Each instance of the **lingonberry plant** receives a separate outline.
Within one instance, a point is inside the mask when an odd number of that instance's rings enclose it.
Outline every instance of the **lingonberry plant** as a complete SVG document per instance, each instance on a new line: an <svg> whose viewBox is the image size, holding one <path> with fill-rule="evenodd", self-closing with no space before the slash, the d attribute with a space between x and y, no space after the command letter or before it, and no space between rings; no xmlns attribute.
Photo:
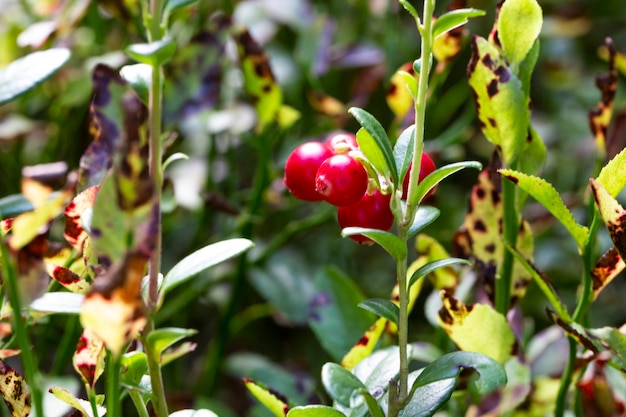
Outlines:
<svg viewBox="0 0 626 417"><path fill-rule="evenodd" d="M573 157L571 140L560 150L545 118L545 106L560 107L568 115L555 132L580 129L574 109L599 95L586 80L566 80L573 65L559 67L556 57L570 38L587 30L589 22L566 6L529 0L498 0L489 34L469 36L468 19L486 15L463 1L437 2L318 2L314 0L218 2L184 0L122 2L6 0L0 9L0 164L2 173L0 207L0 416L288 416L465 416L624 415L626 356L621 303L619 275L625 269L624 209L618 200L626 184L623 115L616 111L618 76L626 59L610 39L590 41L604 61L596 82L601 100L587 115L592 135ZM585 91L569 103L559 89L557 106L535 98L562 80ZM539 44L545 10L552 15L542 40L544 59ZM473 32L482 33L485 17L471 20ZM399 69L387 78L388 64ZM582 169L585 181L570 172ZM569 155L576 163L561 163Z"/></svg>

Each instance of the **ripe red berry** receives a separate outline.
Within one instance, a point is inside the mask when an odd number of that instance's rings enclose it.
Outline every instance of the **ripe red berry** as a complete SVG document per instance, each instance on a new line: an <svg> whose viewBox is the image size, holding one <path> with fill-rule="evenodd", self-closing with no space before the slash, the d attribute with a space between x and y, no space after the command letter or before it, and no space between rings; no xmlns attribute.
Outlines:
<svg viewBox="0 0 626 417"><path fill-rule="evenodd" d="M431 173L436 170L436 167L433 160L427 153L423 152L422 154L420 166L420 172L418 182L419 183ZM406 199L408 194L409 182L410 175L412 168L412 163L403 181L403 192L402 199ZM425 198L433 194L435 189L433 187L425 197Z"/></svg>
<svg viewBox="0 0 626 417"><path fill-rule="evenodd" d="M290 155L286 161L284 179L284 183L290 191L296 198L307 201L322 201L324 197L315 190L315 179L317 171L320 166L325 160L333 155L332 151L324 143L316 142L307 142L297 147Z"/></svg>
<svg viewBox="0 0 626 417"><path fill-rule="evenodd" d="M322 195L324 200L336 206L347 206L358 202L365 193L368 185L368 175L361 163L352 157L346 154L337 154L324 161L320 166L317 172L315 182L315 187L318 193Z"/></svg>
<svg viewBox="0 0 626 417"><path fill-rule="evenodd" d="M390 202L391 196L381 194L377 189L371 195L365 194L360 201L353 205L338 208L338 222L341 228L352 227L360 227L377 229L387 231L393 226L394 218L390 208ZM370 239L363 235L351 235L350 238L359 243L369 244L373 243Z"/></svg>
<svg viewBox="0 0 626 417"><path fill-rule="evenodd" d="M355 135L347 133L341 133L330 136L325 142L329 148L333 151L334 154L347 153L352 150L355 150L359 148Z"/></svg>

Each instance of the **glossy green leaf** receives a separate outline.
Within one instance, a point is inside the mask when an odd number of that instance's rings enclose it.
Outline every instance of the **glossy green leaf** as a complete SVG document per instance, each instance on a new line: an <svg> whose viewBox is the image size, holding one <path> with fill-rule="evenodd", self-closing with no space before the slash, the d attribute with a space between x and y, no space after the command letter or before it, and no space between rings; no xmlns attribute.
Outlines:
<svg viewBox="0 0 626 417"><path fill-rule="evenodd" d="M361 395L363 398L372 417L385 417L385 413L374 397L366 390L362 390Z"/></svg>
<svg viewBox="0 0 626 417"><path fill-rule="evenodd" d="M437 186L442 180L459 171L466 168L473 168L478 170L482 169L482 164L476 161L463 161L460 162L449 164L439 168L432 172L418 184L415 194L415 201L419 202L427 195L429 191Z"/></svg>
<svg viewBox="0 0 626 417"><path fill-rule="evenodd" d="M387 299L375 298L377 299L368 299L358 304L358 306L392 322L397 325L399 316L399 309L398 305Z"/></svg>
<svg viewBox="0 0 626 417"><path fill-rule="evenodd" d="M151 345L153 350L157 356L160 356L164 350L181 340L197 333L197 331L193 329L175 328L160 328L149 333L147 337L147 342Z"/></svg>
<svg viewBox="0 0 626 417"><path fill-rule="evenodd" d="M137 388L139 385L142 379L148 372L147 357L144 352L137 351L133 351L124 354L121 359L121 371L120 375L122 383L130 387Z"/></svg>
<svg viewBox="0 0 626 417"><path fill-rule="evenodd" d="M189 156L187 154L180 152L178 152L171 155L164 161L162 170L165 171L170 164L176 161L183 160L189 160Z"/></svg>
<svg viewBox="0 0 626 417"><path fill-rule="evenodd" d="M415 125L413 124L402 132L398 138L393 149L396 167L399 173L399 183L402 183L410 167L413 155L415 135L414 136L415 129Z"/></svg>
<svg viewBox="0 0 626 417"><path fill-rule="evenodd" d="M504 53L508 60L514 64L518 64L526 57L540 33L543 21L542 12L541 8L536 0L507 0L502 5L500 10L497 24L498 34Z"/></svg>
<svg viewBox="0 0 626 417"><path fill-rule="evenodd" d="M47 50L34 52L16 60L0 70L0 105L8 102L16 98L32 89L52 75L68 61L71 55L70 50L65 48L53 48Z"/></svg>
<svg viewBox="0 0 626 417"><path fill-rule="evenodd" d="M416 212L415 217L412 224L409 229L407 235L409 238L415 235L433 222L438 218L440 214L440 210L432 206L428 206L420 205Z"/></svg>
<svg viewBox="0 0 626 417"><path fill-rule="evenodd" d="M454 265L463 264L469 265L471 264L468 260L459 258L448 258L430 262L424 265L415 271L412 275L409 280L409 287L413 285L417 280L438 269Z"/></svg>
<svg viewBox="0 0 626 417"><path fill-rule="evenodd" d="M565 227L575 240L581 253L586 244L589 233L588 228L577 223L572 214L566 206L558 193L551 184L541 178L525 174L521 172L508 169L502 169L498 171L506 178L510 180L540 203Z"/></svg>
<svg viewBox="0 0 626 417"><path fill-rule="evenodd" d="M405 243L395 235L389 232L377 229L356 227L348 227L343 229L342 230L342 236L345 237L353 235L363 235L371 239L382 247L395 259L404 259L407 255L407 249Z"/></svg>
<svg viewBox="0 0 626 417"><path fill-rule="evenodd" d="M360 128L356 134L357 141L359 148L363 153L367 159L368 162L375 168L376 172L369 173L370 176L375 176L379 173L387 178L391 178L390 169L383 152L371 134L364 128Z"/></svg>
<svg viewBox="0 0 626 417"><path fill-rule="evenodd" d="M399 416L404 417L429 417L434 415L441 407L447 403L455 389L457 381L455 377L450 377L439 380L426 385L415 388L411 399L404 409L400 412ZM409 378L410 383L413 378Z"/></svg>
<svg viewBox="0 0 626 417"><path fill-rule="evenodd" d="M467 22L469 18L481 16L485 15L485 11L472 8L465 8L463 9L458 9L452 10L438 17L434 23L432 29L433 39L453 29L463 25Z"/></svg>
<svg viewBox="0 0 626 417"><path fill-rule="evenodd" d="M144 63L139 64L125 65L120 70L120 74L125 81L130 84L133 89L141 99L144 104L148 103L152 72L152 66Z"/></svg>
<svg viewBox="0 0 626 417"><path fill-rule="evenodd" d="M355 391L359 391L366 388L364 384L353 374L338 364L330 362L323 365L321 375L322 382L328 394L337 402L346 407L350 407L350 400Z"/></svg>
<svg viewBox="0 0 626 417"><path fill-rule="evenodd" d="M125 50L125 53L130 57L141 63L153 66L161 65L169 61L176 51L176 43L170 39L165 39L148 43L134 44L129 45Z"/></svg>
<svg viewBox="0 0 626 417"><path fill-rule="evenodd" d="M196 275L226 260L236 256L249 249L254 245L250 240L241 238L236 238L218 242L207 246L198 250L179 261L165 276L161 290L165 294L177 286L192 278Z"/></svg>
<svg viewBox="0 0 626 417"><path fill-rule="evenodd" d="M246 387L252 394L258 400L276 417L282 417L286 416L289 409L286 398L276 392L265 387L250 379L244 378L243 381Z"/></svg>
<svg viewBox="0 0 626 417"><path fill-rule="evenodd" d="M345 415L339 411L331 407L326 406L322 405L308 405L306 406L300 406L292 408L288 413L286 417L345 417Z"/></svg>
<svg viewBox="0 0 626 417"><path fill-rule="evenodd" d="M369 135L361 134L361 138L357 132L357 141L363 153L370 161L379 172L391 179L395 184L399 184L399 180L392 148L391 143L384 129L378 120L373 115L362 109L353 107L348 110ZM376 160L376 164L370 159L370 155ZM372 139L375 144L372 144ZM384 166L382 165L384 160Z"/></svg>
<svg viewBox="0 0 626 417"><path fill-rule="evenodd" d="M504 242L506 248L511 252L518 262L520 262L532 277L535 282L561 318L569 322L571 319L567 310L553 286L543 274L527 259L517 250L513 248L506 242Z"/></svg>
<svg viewBox="0 0 626 417"><path fill-rule="evenodd" d="M625 148L609 161L602 169L596 180L597 180L612 197L616 197L626 186L626 148Z"/></svg>
<svg viewBox="0 0 626 417"><path fill-rule="evenodd" d="M48 391L52 394L58 399L71 406L75 409L79 411L83 415L88 416L92 416L91 412L88 413L86 410L91 411L91 406L88 401L76 398L72 393L63 388L57 387L53 387ZM98 404L97 408L98 416L93 417L104 417L106 414L106 410L107 409Z"/></svg>
<svg viewBox="0 0 626 417"><path fill-rule="evenodd" d="M32 302L29 307L32 311L38 314L80 314L81 309L85 296L81 294L66 292L49 292Z"/></svg>
<svg viewBox="0 0 626 417"><path fill-rule="evenodd" d="M0 219L4 219L16 216L20 214L28 211L32 211L34 208L31 202L30 202L21 194L13 194L0 198Z"/></svg>

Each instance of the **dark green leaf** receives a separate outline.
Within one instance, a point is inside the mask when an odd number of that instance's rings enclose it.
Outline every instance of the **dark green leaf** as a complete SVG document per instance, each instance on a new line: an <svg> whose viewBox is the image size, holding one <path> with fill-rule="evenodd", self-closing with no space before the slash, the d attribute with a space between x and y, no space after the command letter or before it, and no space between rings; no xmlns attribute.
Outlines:
<svg viewBox="0 0 626 417"><path fill-rule="evenodd" d="M141 63L147 64L153 66L162 65L170 60L176 50L176 44L170 39L166 39L149 43L133 44L129 45L125 50L125 53L130 57Z"/></svg>
<svg viewBox="0 0 626 417"><path fill-rule="evenodd" d="M24 212L31 211L34 209L33 205L21 194L14 194L1 198L0 199L0 219L4 219L8 218L13 217Z"/></svg>
<svg viewBox="0 0 626 417"><path fill-rule="evenodd" d="M379 150L382 154L386 165L384 169L380 171L383 174L390 177L396 185L399 183L398 173L396 167L393 152L390 141L384 129L378 120L372 115L363 109L352 107L349 111L374 140ZM371 146L367 146L367 151L362 147L361 142L357 136L358 143L366 157L369 159L368 153L372 148Z"/></svg>
<svg viewBox="0 0 626 417"><path fill-rule="evenodd" d="M396 167L399 172L399 184L401 184L409 169L412 159L414 150L415 130L415 125L413 124L401 133L393 149Z"/></svg>
<svg viewBox="0 0 626 417"><path fill-rule="evenodd" d="M235 238L215 243L198 250L179 261L165 276L161 290L164 295L175 287L190 279L201 272L218 264L226 260L236 256L249 249L254 245L250 240L241 238Z"/></svg>
<svg viewBox="0 0 626 417"><path fill-rule="evenodd" d="M353 235L363 235L371 239L382 247L395 259L404 259L407 255L407 249L405 243L395 235L389 232L377 229L356 227L348 227L343 229L342 230L342 236L346 237Z"/></svg>
<svg viewBox="0 0 626 417"><path fill-rule="evenodd" d="M432 28L433 39L455 28L463 25L467 22L469 18L481 16L485 15L485 11L472 8L466 8L462 9L458 9L452 10L438 17Z"/></svg>
<svg viewBox="0 0 626 417"><path fill-rule="evenodd" d="M385 413L383 411L381 407L373 396L367 391L363 390L361 393L367 405L368 409L373 417L385 417Z"/></svg>
<svg viewBox="0 0 626 417"><path fill-rule="evenodd" d="M394 323L397 325L398 321L399 313L399 307L394 303L387 299L383 299L377 298L375 299L368 299L358 304L358 306L373 313Z"/></svg>
<svg viewBox="0 0 626 417"><path fill-rule="evenodd" d="M434 171L425 178L419 184L415 194L416 201L419 202L423 199L425 195L445 178L465 168L472 168L480 170L482 166L478 161L463 161L462 162L454 163L443 166Z"/></svg>
<svg viewBox="0 0 626 417"><path fill-rule="evenodd" d="M424 265L415 271L410 278L409 283L409 287L415 283L419 279L436 270L437 269L446 267L457 264L471 264L468 260L459 258L448 258L430 262Z"/></svg>
<svg viewBox="0 0 626 417"><path fill-rule="evenodd" d="M407 234L409 238L413 236L433 222L438 218L440 214L440 210L435 207L430 206L426 206L420 205L416 212L415 217L411 226Z"/></svg>
<svg viewBox="0 0 626 417"><path fill-rule="evenodd" d="M30 90L48 78L67 62L71 54L69 50L64 48L53 48L43 51L34 52L16 60L0 70L0 105L10 101L16 98Z"/></svg>
<svg viewBox="0 0 626 417"><path fill-rule="evenodd" d="M134 351L125 354L122 356L121 361L122 370L120 376L123 384L137 389L143 376L147 374L148 367L147 366L147 357L144 352Z"/></svg>
<svg viewBox="0 0 626 417"><path fill-rule="evenodd" d="M450 398L456 387L456 378L444 378L442 379L420 387L416 388L410 401L400 414L401 417L429 417L434 415Z"/></svg>
<svg viewBox="0 0 626 417"><path fill-rule="evenodd" d="M321 375L322 383L330 396L337 402L346 407L350 407L350 400L354 392L366 389L365 385L352 373L338 364L329 362L323 365Z"/></svg>

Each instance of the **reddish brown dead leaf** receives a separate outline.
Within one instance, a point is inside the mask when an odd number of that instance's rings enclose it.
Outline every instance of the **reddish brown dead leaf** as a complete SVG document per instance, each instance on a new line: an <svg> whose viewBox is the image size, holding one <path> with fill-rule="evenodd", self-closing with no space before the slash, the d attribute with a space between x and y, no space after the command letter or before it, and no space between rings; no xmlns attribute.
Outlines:
<svg viewBox="0 0 626 417"><path fill-rule="evenodd" d="M608 127L612 117L617 87L617 83L618 73L616 67L616 52L611 38L606 38L606 45L608 52L609 67L608 72L596 75L596 87L601 91L601 99L596 108L590 110L588 115L590 128L595 138L597 148L602 155L606 156L606 147Z"/></svg>
<svg viewBox="0 0 626 417"><path fill-rule="evenodd" d="M65 217L65 225L64 236L68 243L80 252L82 252L85 241L89 236L82 226L82 216L85 212L87 210L92 208L97 194L98 186L92 186L77 195L67 206L64 211Z"/></svg>
<svg viewBox="0 0 626 417"><path fill-rule="evenodd" d="M79 339L73 358L73 364L75 369L80 375L84 383L92 389L104 370L104 363L106 352L104 342L89 329L87 327L83 332Z"/></svg>
<svg viewBox="0 0 626 417"><path fill-rule="evenodd" d="M599 211L607 227L609 234L617 252L622 259L626 258L626 212L616 199L612 197L610 193L595 179L589 179Z"/></svg>
<svg viewBox="0 0 626 417"><path fill-rule="evenodd" d="M626 264L620 256L615 247L612 247L600 258L591 272L593 284L594 297L597 297L600 292L622 271L626 268Z"/></svg>

